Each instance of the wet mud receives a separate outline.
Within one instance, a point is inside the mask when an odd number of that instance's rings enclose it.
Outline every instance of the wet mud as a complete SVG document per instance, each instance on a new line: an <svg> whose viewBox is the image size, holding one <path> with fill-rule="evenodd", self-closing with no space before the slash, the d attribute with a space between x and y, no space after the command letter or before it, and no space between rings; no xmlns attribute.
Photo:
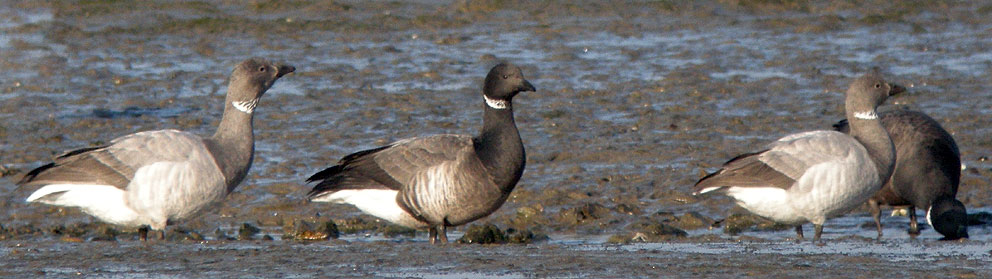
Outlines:
<svg viewBox="0 0 992 279"><path fill-rule="evenodd" d="M334 2L325 1L183 2L129 2L102 0L73 2L6 1L0 9L0 161L0 277L161 277L168 276L309 277L314 276L455 278L716 276L834 276L864 278L895 274L966 278L989 278L989 213L992 206L992 53L992 3L946 1L918 2L858 1L831 3L800 1L663 1L616 3L497 1ZM885 238L875 242L874 226L865 207L825 224L826 246L792 242L793 229L751 216L724 197L696 198L688 192L698 177L736 155L793 132L828 128L842 117L843 92L851 79L875 65L910 92L889 100L889 106L904 106L928 113L955 137L961 150L963 169L958 198L975 214L969 241L945 242L926 224L922 235L911 240L906 217L884 217ZM145 130L175 128L209 136L219 120L228 75L236 62L254 55L294 65L298 71L279 80L260 102L255 118L256 158L247 180L219 206L196 219L169 227L164 241L140 244L134 229L105 225L75 209L23 203L32 190L15 186L19 176L65 150L102 144L118 136ZM515 97L515 117L527 151L527 170L506 204L488 218L452 230L450 239L505 244L428 246L425 233L390 225L347 206L304 202L305 178L349 153L409 137L441 133L475 133L481 124L481 82L487 70L499 61L513 61L539 90Z"/></svg>

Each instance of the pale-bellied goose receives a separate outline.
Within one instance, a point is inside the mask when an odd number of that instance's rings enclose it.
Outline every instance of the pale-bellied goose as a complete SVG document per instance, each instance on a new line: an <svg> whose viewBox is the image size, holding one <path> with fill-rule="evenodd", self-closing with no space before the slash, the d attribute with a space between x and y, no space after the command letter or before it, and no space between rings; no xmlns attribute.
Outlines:
<svg viewBox="0 0 992 279"><path fill-rule="evenodd" d="M693 189L695 195L711 192L718 190L735 199L739 205L753 213L780 223L795 224L798 239L803 239L802 224L811 221L815 227L815 242L820 240L823 222L828 218L840 215L867 201L890 176L895 157L893 144L877 116L876 109L889 96L906 90L900 86L887 83L877 71L873 71L855 80L846 91L845 108L847 118L851 120L852 131L850 136L836 131L812 131L788 135L768 145L767 149L738 156L725 163L719 171L709 174L698 181Z"/></svg>
<svg viewBox="0 0 992 279"><path fill-rule="evenodd" d="M910 220L909 234L914 236L919 234L915 208L927 208L927 221L948 240L967 238L967 214L963 203L955 199L959 183L961 168L959 150L953 138L938 122L922 112L903 109L879 112L882 123L888 131L896 150L896 160L891 178L868 202L875 221L879 240L882 236L882 226L880 220L880 205L887 205L895 207L907 207ZM849 133L849 125L845 119L833 126L839 131Z"/></svg>
<svg viewBox="0 0 992 279"><path fill-rule="evenodd" d="M79 149L67 152L55 158L53 162L30 171L19 181L18 185L41 186L28 197L27 201L62 206L77 207L107 223L140 228L140 238L146 241L148 229L163 230L169 223L194 217L198 212L212 204L220 201L244 179L253 161L254 143L252 127L253 111L262 95L281 77L296 70L291 66L274 64L258 57L238 63L231 75L222 119L214 135L207 138L176 130L164 130L140 132L114 139L107 145Z"/></svg>
<svg viewBox="0 0 992 279"><path fill-rule="evenodd" d="M485 106L481 133L474 137L467 135L438 135L406 139L384 146L351 154L340 160L337 165L321 171L308 178L306 182L321 181L307 194L310 201L351 204L366 213L402 226L419 229L429 228L430 243L447 242L446 227L461 225L489 215L502 205L522 175L525 163L524 149L513 118L512 97L523 91L535 91L534 87L524 78L519 68L510 64L498 64L487 74L483 90Z"/></svg>

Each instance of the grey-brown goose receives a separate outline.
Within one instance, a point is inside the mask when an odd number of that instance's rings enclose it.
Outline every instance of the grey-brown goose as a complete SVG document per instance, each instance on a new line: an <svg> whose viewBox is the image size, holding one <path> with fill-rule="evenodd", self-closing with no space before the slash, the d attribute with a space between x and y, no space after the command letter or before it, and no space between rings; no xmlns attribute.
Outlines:
<svg viewBox="0 0 992 279"><path fill-rule="evenodd" d="M735 199L739 205L753 213L780 223L795 224L798 240L803 238L802 223L813 222L815 229L814 241L819 241L822 233L822 226L827 218L838 216L867 201L890 176L895 158L893 144L877 116L876 109L888 96L904 91L902 87L888 83L875 70L856 79L847 90L845 101L846 117L851 120L852 131L850 136L836 131L812 131L789 135L772 143L765 149L757 152L744 154L730 160L719 170L700 179L692 189L696 195L716 191L721 192Z"/></svg>
<svg viewBox="0 0 992 279"><path fill-rule="evenodd" d="M927 212L927 221L948 241L967 237L967 214L965 206L955 198L959 183L961 168L959 150L953 138L938 122L922 112L905 109L898 109L879 113L882 123L887 130L895 146L896 156L894 170L890 179L868 202L875 221L879 240L882 236L881 213L879 206L907 207L910 220L909 235L914 236L920 234L916 216L916 208L925 208ZM849 133L849 125L845 119L833 126L839 131Z"/></svg>
<svg viewBox="0 0 992 279"><path fill-rule="evenodd" d="M293 66L275 64L260 58L252 58L242 62L235 67L231 75L222 119L214 135L208 138L177 130L164 130L140 132L114 139L107 145L79 149L67 152L55 158L53 162L37 168L27 173L17 184L41 187L28 196L27 201L60 206L77 207L107 223L140 228L140 238L146 241L148 229L163 230L169 223L194 217L198 212L212 204L220 201L244 179L252 163L254 150L252 123L254 109L260 97L281 77L296 70Z"/></svg>
<svg viewBox="0 0 992 279"><path fill-rule="evenodd" d="M446 227L461 225L489 215L502 205L521 177L525 164L524 148L513 118L512 98L522 91L535 91L534 87L524 78L520 69L513 65L504 63L493 67L486 77L483 89L484 109L483 124L480 134L476 136L450 134L404 139L385 146L353 153L340 160L338 164L312 175L306 182L320 181L307 195L310 201L351 204L366 213L402 226L419 229L428 228L430 243L447 242Z"/></svg>

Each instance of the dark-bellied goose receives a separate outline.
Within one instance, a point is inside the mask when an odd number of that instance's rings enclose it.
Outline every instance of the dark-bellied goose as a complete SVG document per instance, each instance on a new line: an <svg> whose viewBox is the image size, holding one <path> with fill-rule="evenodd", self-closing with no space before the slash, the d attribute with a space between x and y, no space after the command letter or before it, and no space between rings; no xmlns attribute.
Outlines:
<svg viewBox="0 0 992 279"><path fill-rule="evenodd" d="M447 242L446 227L461 225L489 215L502 205L522 175L525 163L524 149L513 118L512 97L523 91L535 91L534 87L524 78L519 68L510 64L498 64L487 74L483 90L485 105L482 130L478 136L460 135L441 135L404 139L385 146L353 153L340 160L337 165L321 171L308 178L306 182L321 181L307 194L310 201L351 204L366 213L402 226L419 229L429 228L430 243Z"/></svg>
<svg viewBox="0 0 992 279"><path fill-rule="evenodd" d="M900 86L887 83L877 71L873 70L855 80L846 91L845 108L847 118L851 120L852 131L850 136L836 131L812 131L788 135L768 145L767 149L738 156L725 163L721 169L704 177L697 182L693 189L695 195L711 192L718 190L735 199L739 205L753 213L780 223L795 224L798 240L803 238L802 223L813 222L815 229L814 242L818 242L822 233L822 226L826 219L843 214L870 198L890 176L895 157L893 144L877 116L876 109L889 96L906 90Z"/></svg>
<svg viewBox="0 0 992 279"><path fill-rule="evenodd" d="M210 205L220 201L244 179L253 161L254 143L252 127L253 111L262 95L281 77L296 70L291 66L274 64L258 57L238 63L231 75L222 119L214 135L207 139L193 134L176 130L164 130L140 132L114 139L107 145L79 149L65 153L55 158L53 162L30 171L19 181L19 185L41 186L28 197L27 201L60 206L77 207L107 223L140 228L140 238L146 241L148 229L163 230L168 223L188 219Z"/></svg>
<svg viewBox="0 0 992 279"><path fill-rule="evenodd" d="M910 220L909 234L914 236L919 234L915 208L927 208L927 221L948 240L967 238L967 214L963 203L955 199L959 183L961 168L959 150L952 136L935 120L924 113L911 110L901 109L887 111L879 113L883 125L888 131L896 150L896 159L893 172L888 182L868 202L875 221L879 240L882 236L881 213L879 206L907 207ZM849 125L845 119L834 125L835 129L845 133L849 133Z"/></svg>

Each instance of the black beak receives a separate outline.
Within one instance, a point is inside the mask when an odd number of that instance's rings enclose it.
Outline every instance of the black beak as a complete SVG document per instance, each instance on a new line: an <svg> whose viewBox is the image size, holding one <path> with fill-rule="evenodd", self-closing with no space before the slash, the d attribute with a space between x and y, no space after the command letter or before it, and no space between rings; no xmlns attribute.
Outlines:
<svg viewBox="0 0 992 279"><path fill-rule="evenodd" d="M525 80L523 80L523 85L520 89L520 91L536 91L536 89L529 81Z"/></svg>
<svg viewBox="0 0 992 279"><path fill-rule="evenodd" d="M897 84L890 84L890 90L888 93L889 96L893 96L904 92L906 91L906 88Z"/></svg>
<svg viewBox="0 0 992 279"><path fill-rule="evenodd" d="M288 65L279 65L278 70L277 77L281 77L287 74L291 73L295 71L295 67Z"/></svg>

